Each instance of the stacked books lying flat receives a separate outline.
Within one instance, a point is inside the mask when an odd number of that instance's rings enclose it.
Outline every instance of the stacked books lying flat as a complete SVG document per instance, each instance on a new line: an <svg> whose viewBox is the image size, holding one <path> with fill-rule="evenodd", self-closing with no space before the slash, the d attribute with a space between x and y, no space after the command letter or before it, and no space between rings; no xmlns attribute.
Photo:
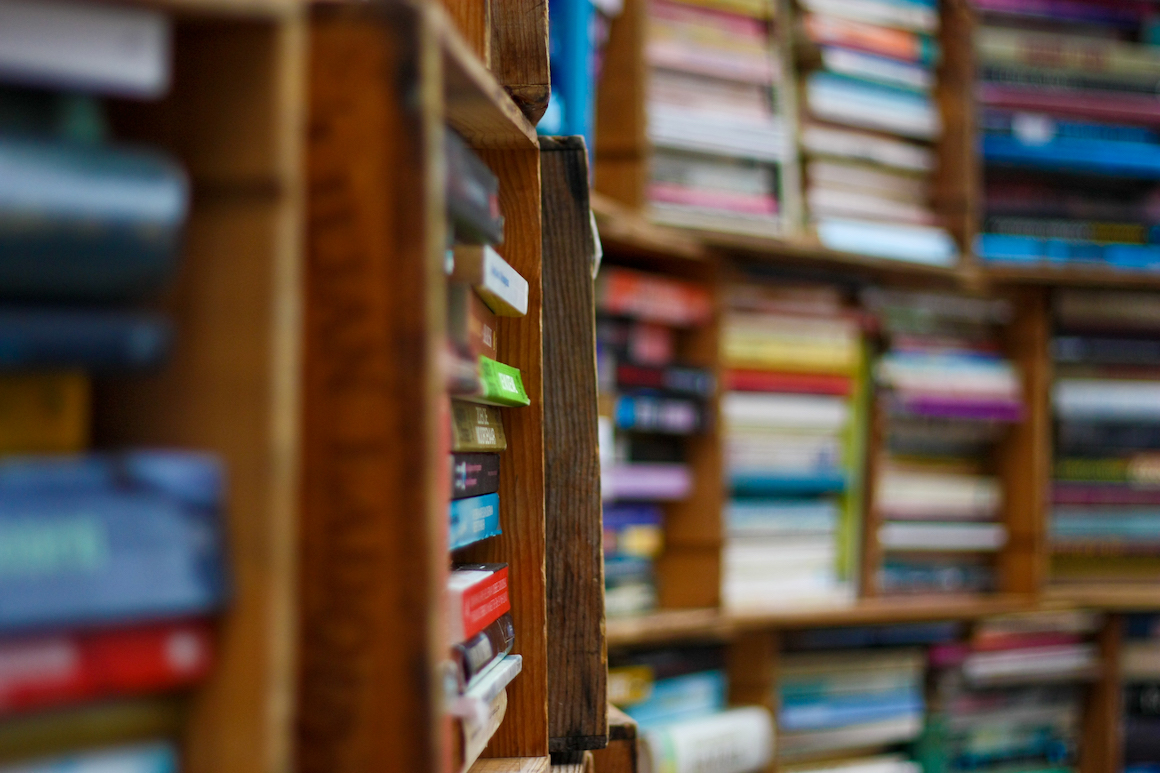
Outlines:
<svg viewBox="0 0 1160 773"><path fill-rule="evenodd" d="M1130 615L1126 621L1126 638L1122 645L1120 657L1120 675L1124 685L1123 756L1125 770L1134 773L1149 773L1160 767L1160 617L1154 614Z"/></svg>
<svg viewBox="0 0 1160 773"><path fill-rule="evenodd" d="M1156 194L1160 171L1160 109L1154 96L1160 80L1160 55L1148 39L1152 28L1152 6L1147 3L1108 3L1085 0L1063 3L1007 2L1003 0L973 0L983 16L974 41L978 57L979 141L985 166L984 221L974 249L985 260L1018 263L1088 264L1140 270L1160 270L1160 242Z"/></svg>
<svg viewBox="0 0 1160 773"><path fill-rule="evenodd" d="M728 708L726 704L727 684L724 653L719 646L701 646L634 653L611 660L608 678L608 701L623 710L638 723L640 743L638 752L644 769L654 771L701 771L705 773L753 773L766 769L773 759L774 733L772 716L765 707L753 706Z"/></svg>
<svg viewBox="0 0 1160 773"><path fill-rule="evenodd" d="M157 149L123 145L111 135L104 96L149 100L165 96L171 79L170 21L156 10L47 3L25 4L5 20L8 37L0 47L0 293L0 631L0 756L9 771L131 771L169 773L178 769L178 753L169 741L182 735L182 692L206 679L214 665L214 617L228 601L229 585L224 537L225 471L215 455L186 450L90 451L93 382L108 377L129 378L163 368L173 344L173 324L162 314L135 310L165 286L177 271L190 204L189 182L180 162Z"/></svg>
<svg viewBox="0 0 1160 773"><path fill-rule="evenodd" d="M649 70L647 99L648 133L654 148L646 197L655 218L663 222L722 230L776 231L779 210L777 164L787 156L787 137L775 97L780 76L779 60L771 40L771 3L764 1L726 8L692 0L649 0L646 53Z"/></svg>
<svg viewBox="0 0 1160 773"><path fill-rule="evenodd" d="M804 41L803 69L808 71L802 89L808 119L800 139L806 158L806 205L821 244L834 249L935 265L952 265L957 258L957 247L932 210L930 174L934 165L931 143L941 135L941 119L934 96L939 47L934 37L939 27L938 4L932 0L798 0L802 8L800 38Z"/></svg>
<svg viewBox="0 0 1160 773"><path fill-rule="evenodd" d="M887 649L786 654L782 657L778 683L778 761L791 761L814 757L834 757L873 750L885 750L914 741L923 729L925 653L919 648Z"/></svg>
<svg viewBox="0 0 1160 773"><path fill-rule="evenodd" d="M499 534L499 493L500 454L507 446L499 407L518 407L530 404L519 369L503 363L498 346L497 317L523 317L528 310L529 288L527 281L490 246L502 240L504 221L498 205L498 180L455 133L448 129L445 135L445 153L448 160L447 181L449 230L456 244L447 254L447 339L444 358L447 389L452 398L451 418L450 549L454 550Z"/></svg>
<svg viewBox="0 0 1160 773"><path fill-rule="evenodd" d="M887 348L876 364L879 416L884 439L873 487L873 509L878 545L885 558L878 572L879 591L885 594L982 591L995 589L997 580L988 556L1004 546L1008 535L1002 521L1003 491L989 463L995 446L1009 424L1023 418L1022 392L1019 375L998 346L998 326L1010 316L1010 307L1001 301L940 294L869 290L864 295L865 305L877 315Z"/></svg>
<svg viewBox="0 0 1160 773"><path fill-rule="evenodd" d="M837 289L825 286L739 284L730 288L730 307L722 328L722 351L727 391L722 400L728 485L731 494L726 513L726 541L723 558L722 603L733 608L843 602L853 598L854 557L858 540L859 478L864 440L863 349L859 317L846 307Z"/></svg>
<svg viewBox="0 0 1160 773"><path fill-rule="evenodd" d="M511 653L515 643L515 631L511 611L507 564L456 565L449 575L446 598L450 658L447 664L446 699L449 715L454 719L451 737L453 767L462 773L468 769L481 754L505 716L507 705L507 687L522 669L522 656Z"/></svg>
<svg viewBox="0 0 1160 773"><path fill-rule="evenodd" d="M710 442L704 434L715 421L709 400L715 393L715 379L709 370L680 362L678 355L687 340L710 321L714 311L708 289L699 284L607 265L597 279L597 342L605 554L606 610L609 615L628 615L654 608L657 602L655 563L663 548L663 506L687 499L694 487L693 473L686 462L689 442Z"/></svg>
<svg viewBox="0 0 1160 773"><path fill-rule="evenodd" d="M918 751L927 773L956 773L960 771L1068 771L1076 765L1084 683L1099 673L1098 651L1089 639L1100 623L1098 617L1084 611L1017 616L981 621L969 643L938 645L929 652L934 684L926 729Z"/></svg>
<svg viewBox="0 0 1160 773"><path fill-rule="evenodd" d="M1059 291L1054 306L1056 328L1053 343L1055 374L1052 399L1056 423L1056 450L1050 532L1053 580L1080 581L1154 579L1160 564L1160 434L1160 296L1112 292Z"/></svg>

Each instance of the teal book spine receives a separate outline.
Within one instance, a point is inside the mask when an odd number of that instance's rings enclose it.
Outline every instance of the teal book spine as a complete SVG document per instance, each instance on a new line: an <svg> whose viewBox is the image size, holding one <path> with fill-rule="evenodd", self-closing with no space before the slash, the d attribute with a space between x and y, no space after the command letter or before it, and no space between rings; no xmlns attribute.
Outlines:
<svg viewBox="0 0 1160 773"><path fill-rule="evenodd" d="M450 501L449 512L450 524L449 549L453 550L461 548L487 538L501 534L499 515L499 496L495 493Z"/></svg>

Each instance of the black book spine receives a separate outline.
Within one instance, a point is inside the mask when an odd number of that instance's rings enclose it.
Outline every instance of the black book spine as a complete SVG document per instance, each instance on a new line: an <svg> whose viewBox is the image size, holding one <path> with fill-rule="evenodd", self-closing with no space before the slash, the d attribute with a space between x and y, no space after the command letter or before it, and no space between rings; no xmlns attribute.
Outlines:
<svg viewBox="0 0 1160 773"><path fill-rule="evenodd" d="M489 453L453 453L451 457L452 471L452 484L451 499L459 499L494 493L498 491L499 481L499 454Z"/></svg>
<svg viewBox="0 0 1160 773"><path fill-rule="evenodd" d="M458 672L458 682L461 692L469 688L473 680L482 674L491 666L510 653L514 645L514 622L510 612L503 615L470 640L456 645L452 648L452 657Z"/></svg>

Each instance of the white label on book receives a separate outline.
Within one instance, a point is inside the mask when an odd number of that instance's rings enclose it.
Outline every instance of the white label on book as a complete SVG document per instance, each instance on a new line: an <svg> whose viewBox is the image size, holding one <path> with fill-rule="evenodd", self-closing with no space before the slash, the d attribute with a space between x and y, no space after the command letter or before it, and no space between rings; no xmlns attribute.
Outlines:
<svg viewBox="0 0 1160 773"><path fill-rule="evenodd" d="M171 29L167 15L152 9L105 6L87 2L62 2L58 0L0 0L0 79L28 84L151 98L159 97L168 90L170 81Z"/></svg>

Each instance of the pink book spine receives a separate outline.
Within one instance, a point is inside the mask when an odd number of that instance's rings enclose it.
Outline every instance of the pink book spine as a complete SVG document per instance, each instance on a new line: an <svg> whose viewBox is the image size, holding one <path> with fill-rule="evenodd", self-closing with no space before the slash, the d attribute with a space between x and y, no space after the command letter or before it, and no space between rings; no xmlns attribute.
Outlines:
<svg viewBox="0 0 1160 773"><path fill-rule="evenodd" d="M755 215L777 215L777 202L772 194L758 195L721 191L712 191L701 189L694 189L670 183L650 183L649 196L651 201L724 210Z"/></svg>

